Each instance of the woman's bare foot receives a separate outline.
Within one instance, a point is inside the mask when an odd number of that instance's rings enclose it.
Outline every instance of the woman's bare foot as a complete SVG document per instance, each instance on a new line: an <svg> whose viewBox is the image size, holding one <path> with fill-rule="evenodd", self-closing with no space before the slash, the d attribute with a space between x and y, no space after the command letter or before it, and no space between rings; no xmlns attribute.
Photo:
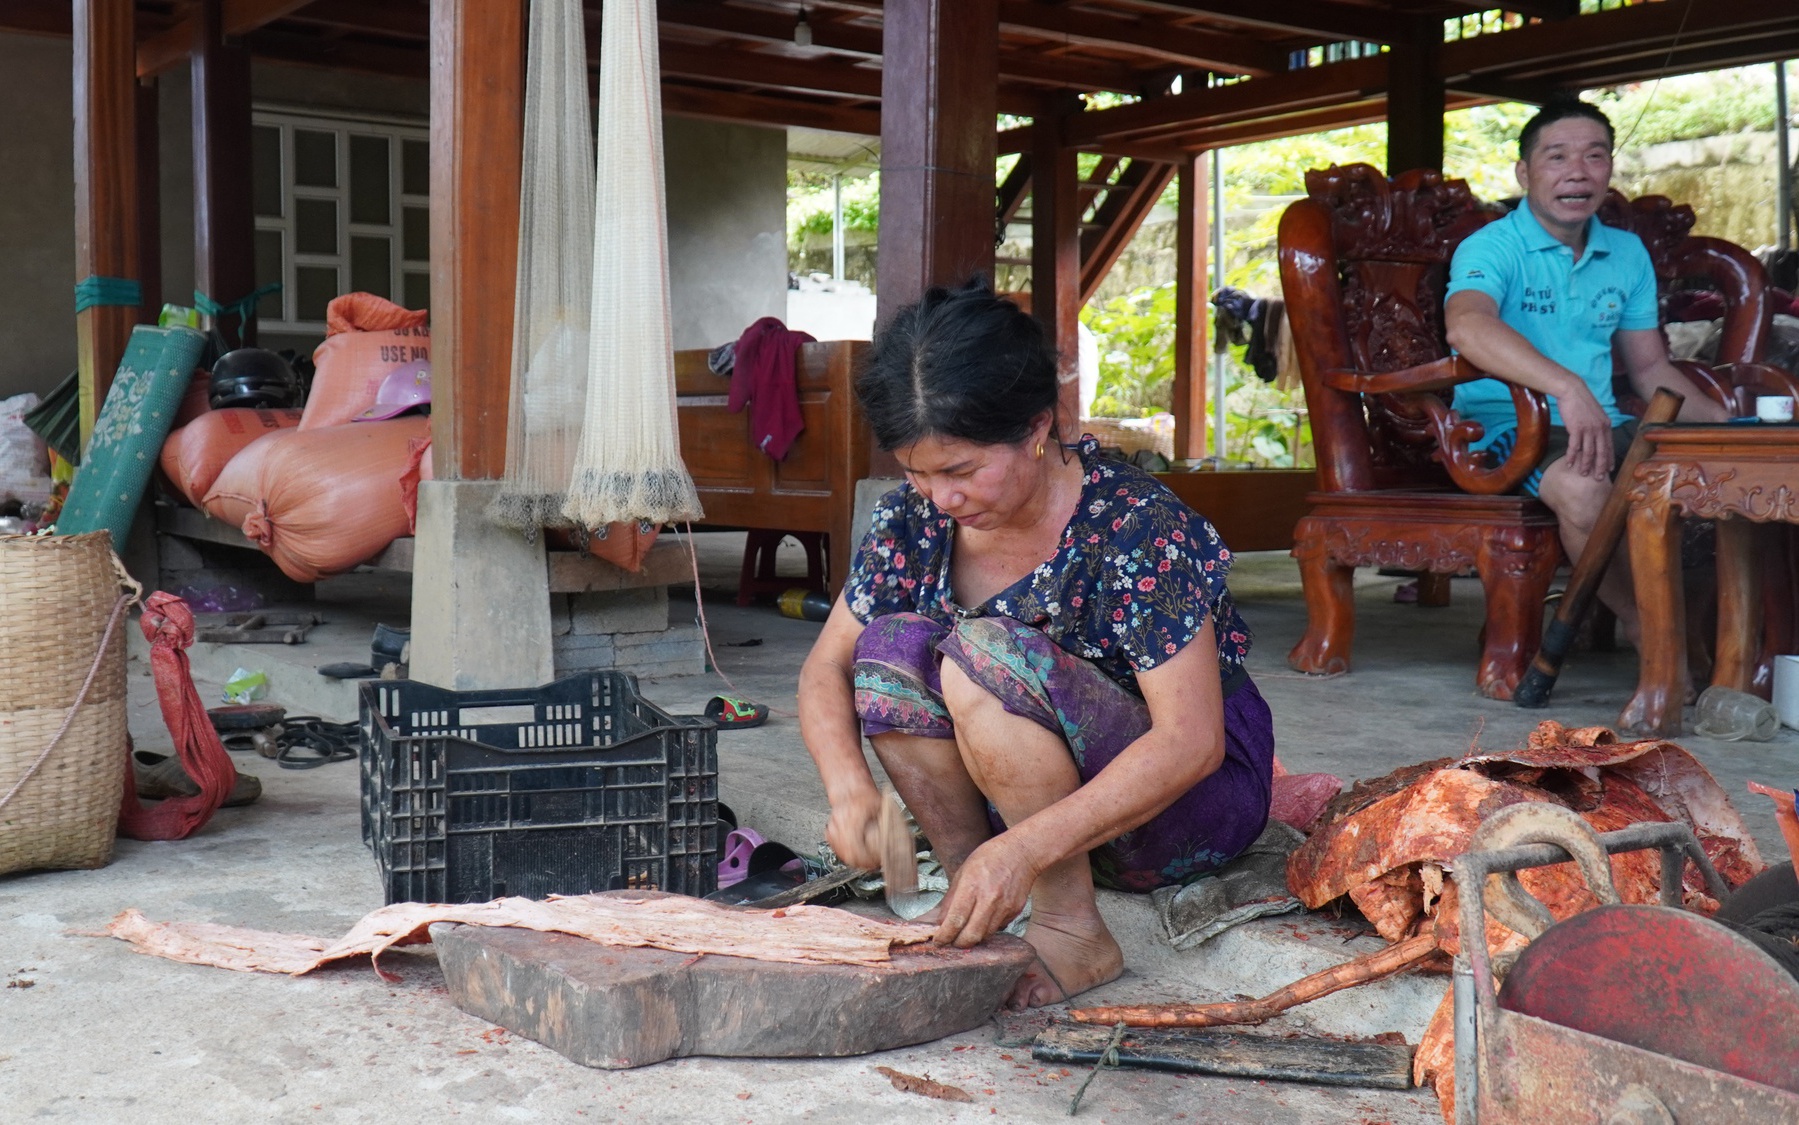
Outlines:
<svg viewBox="0 0 1799 1125"><path fill-rule="evenodd" d="M1035 910L1024 936L1040 957L1016 984L1005 1005L1012 1009L1032 1008L1058 1003L1119 977L1123 969L1123 952L1096 912L1089 916L1051 915Z"/></svg>

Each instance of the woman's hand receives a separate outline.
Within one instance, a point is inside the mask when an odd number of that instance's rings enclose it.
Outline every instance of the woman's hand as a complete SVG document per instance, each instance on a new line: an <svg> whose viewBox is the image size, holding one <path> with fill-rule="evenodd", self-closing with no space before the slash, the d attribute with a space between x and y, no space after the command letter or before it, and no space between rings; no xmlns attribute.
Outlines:
<svg viewBox="0 0 1799 1125"><path fill-rule="evenodd" d="M932 939L940 944L952 944L965 948L975 945L1010 923L1023 908L1040 873L1017 833L1005 832L978 846L958 871L940 908L942 919Z"/></svg>
<svg viewBox="0 0 1799 1125"><path fill-rule="evenodd" d="M882 797L870 781L851 787L845 793L831 797L831 810L826 829L826 840L839 859L848 866L861 869L878 869L883 861L877 839Z"/></svg>

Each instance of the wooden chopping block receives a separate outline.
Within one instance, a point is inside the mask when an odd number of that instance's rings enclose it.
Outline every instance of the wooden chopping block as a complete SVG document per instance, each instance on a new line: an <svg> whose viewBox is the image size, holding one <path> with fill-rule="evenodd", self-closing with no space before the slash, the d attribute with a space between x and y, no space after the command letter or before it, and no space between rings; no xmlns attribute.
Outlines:
<svg viewBox="0 0 1799 1125"><path fill-rule="evenodd" d="M455 926L432 935L453 1001L458 1007L588 1066L619 1070L692 1055L735 1057L837 1057L868 1053L930 1041L977 1027L989 1019L1036 956L1027 942L1001 933L969 951L928 945L895 948L892 960L882 966L786 964L712 954L699 957L656 949L607 946L574 936L509 928Z"/></svg>

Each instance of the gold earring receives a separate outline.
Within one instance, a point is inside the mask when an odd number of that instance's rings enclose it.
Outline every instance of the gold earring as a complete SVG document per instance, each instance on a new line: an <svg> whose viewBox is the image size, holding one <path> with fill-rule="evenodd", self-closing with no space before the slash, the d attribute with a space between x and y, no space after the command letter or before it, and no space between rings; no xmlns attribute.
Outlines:
<svg viewBox="0 0 1799 1125"><path fill-rule="evenodd" d="M1039 460L1044 456L1044 445L1040 442L1036 444L1035 455Z"/></svg>

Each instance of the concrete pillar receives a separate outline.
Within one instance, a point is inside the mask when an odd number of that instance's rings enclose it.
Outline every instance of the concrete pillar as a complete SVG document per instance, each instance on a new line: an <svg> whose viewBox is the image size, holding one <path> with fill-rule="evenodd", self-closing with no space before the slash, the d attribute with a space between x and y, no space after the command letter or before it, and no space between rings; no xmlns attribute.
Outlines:
<svg viewBox="0 0 1799 1125"><path fill-rule="evenodd" d="M528 542L518 533L492 524L485 512L500 486L498 481L433 481L420 484L413 583L411 679L455 690L535 687L554 678L548 573L542 536Z"/></svg>

